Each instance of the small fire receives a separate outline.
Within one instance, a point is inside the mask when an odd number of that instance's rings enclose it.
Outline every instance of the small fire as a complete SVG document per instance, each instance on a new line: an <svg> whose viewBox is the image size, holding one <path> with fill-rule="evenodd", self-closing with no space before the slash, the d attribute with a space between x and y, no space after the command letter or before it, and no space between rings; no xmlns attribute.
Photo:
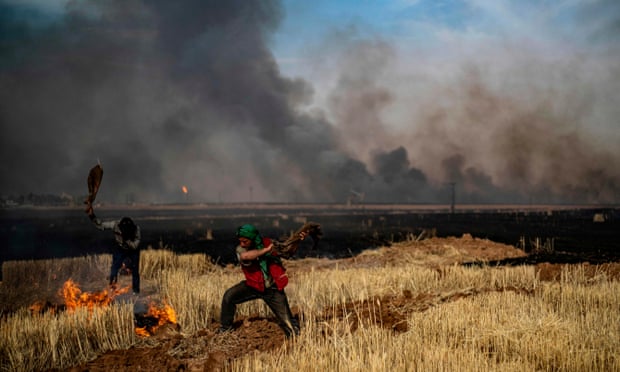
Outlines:
<svg viewBox="0 0 620 372"><path fill-rule="evenodd" d="M165 303L161 307L157 307L154 303L150 303L148 312L141 317L142 321L139 323L147 323L147 325L135 328L135 333L140 336L144 337L148 337L154 334L157 329L167 323L173 324L177 324L176 312L171 306Z"/></svg>
<svg viewBox="0 0 620 372"><path fill-rule="evenodd" d="M186 186L182 186L182 188L181 188L183 193L186 194L188 193L188 188Z"/></svg>
<svg viewBox="0 0 620 372"><path fill-rule="evenodd" d="M82 307L91 310L100 307L108 306L116 296L129 292L130 286L118 289L107 289L97 292L83 292L73 280L69 279L63 285L62 289L59 291L64 300L65 304L63 310L72 311ZM167 323L177 325L177 318L175 310L169 305L165 301L161 307L152 302L149 306L148 313L141 315L135 315L135 332L138 336L147 337L155 334L156 330ZM52 305L42 302L37 302L30 307L30 311L34 314L41 313L45 310L50 309ZM54 308L49 311L55 311L58 309Z"/></svg>
<svg viewBox="0 0 620 372"><path fill-rule="evenodd" d="M136 327L135 330L135 332L138 336L143 337L150 337L151 335L146 329L146 327Z"/></svg>
<svg viewBox="0 0 620 372"><path fill-rule="evenodd" d="M67 311L72 311L80 307L85 307L91 310L97 307L101 307L109 305L115 297L121 294L129 292L129 287L117 289L104 290L97 292L83 292L76 283L70 279L65 282L61 291L61 296L63 297Z"/></svg>
<svg viewBox="0 0 620 372"><path fill-rule="evenodd" d="M49 301L37 301L29 306L29 310L32 315L42 314L46 312L50 312L52 314L57 314L58 312L66 310L66 305L61 305L53 304Z"/></svg>

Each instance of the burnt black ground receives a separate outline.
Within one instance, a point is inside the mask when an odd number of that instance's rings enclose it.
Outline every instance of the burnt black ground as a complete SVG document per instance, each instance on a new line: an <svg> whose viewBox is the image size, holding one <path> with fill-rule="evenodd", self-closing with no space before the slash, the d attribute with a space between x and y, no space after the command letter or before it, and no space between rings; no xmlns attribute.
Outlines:
<svg viewBox="0 0 620 372"><path fill-rule="evenodd" d="M233 249L236 244L234 232L243 223L254 223L266 237L283 238L307 221L320 222L324 235L315 251L309 238L301 246L296 257L316 257L341 258L353 256L365 249L382 246L419 235L425 230L434 231L437 237L460 236L464 234L520 247L533 253L525 262L608 262L620 260L620 209L613 207L520 209L466 208L458 209L453 213L445 209L430 207L413 210L396 206L342 207L301 205L293 207L247 205L236 207L189 207L177 206L134 208L97 208L97 216L105 220L131 216L141 226L143 247L150 246L155 249L166 247L178 253L205 253L215 262L226 264L234 261ZM0 210L0 263L9 260L41 259L82 256L88 254L106 253L113 240L111 232L101 232L94 228L80 207L72 208L24 208ZM540 242L553 242L553 252L532 252L536 238ZM596 222L595 216L603 218L602 222ZM212 239L207 239L209 230Z"/></svg>

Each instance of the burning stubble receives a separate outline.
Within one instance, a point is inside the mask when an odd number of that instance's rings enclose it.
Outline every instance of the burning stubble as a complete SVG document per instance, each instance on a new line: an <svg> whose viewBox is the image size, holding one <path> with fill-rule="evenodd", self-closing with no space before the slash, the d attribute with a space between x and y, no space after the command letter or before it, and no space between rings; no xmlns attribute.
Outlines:
<svg viewBox="0 0 620 372"><path fill-rule="evenodd" d="M30 310L33 315L49 311L57 312L59 309L70 312L73 312L79 309L87 309L90 311L110 306L123 295L129 292L130 287L116 288L111 288L93 292L86 292L81 290L79 284L70 279L64 283L62 288L58 293L65 303L61 306L57 306L47 305L42 302L37 302L30 306ZM176 311L165 300L160 306L152 300L148 305L146 311L135 311L140 308L139 303L134 297L135 332L138 336L147 337L154 335L159 328L167 324L177 326L177 320Z"/></svg>

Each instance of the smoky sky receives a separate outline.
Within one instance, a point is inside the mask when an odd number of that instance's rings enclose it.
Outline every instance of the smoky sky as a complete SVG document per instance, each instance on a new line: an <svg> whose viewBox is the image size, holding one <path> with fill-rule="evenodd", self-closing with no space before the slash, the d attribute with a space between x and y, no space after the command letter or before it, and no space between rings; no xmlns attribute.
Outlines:
<svg viewBox="0 0 620 372"><path fill-rule="evenodd" d="M386 40L360 40L346 45L332 90L326 93L330 104L323 110L306 110L318 93L312 81L284 76L270 48L270 39L286 15L279 1L157 1L69 1L62 17L49 20L25 9L0 3L0 155L0 195L39 193L85 195L87 171L99 161L105 172L98 200L112 202L228 202L251 201L282 202L345 202L352 193L363 193L366 202L449 203L451 183L455 183L459 202L484 203L530 202L601 203L617 202L620 171L618 149L581 130L598 106L591 102L589 82L565 72L582 94L543 93L535 104L524 103L518 96L532 97L529 90L503 95L477 63L464 64L449 84L435 84L422 76L412 80L411 92L427 92L411 99L416 112L387 113L403 99L400 89L385 79L400 57ZM545 74L528 62L521 74ZM618 68L614 69L608 80L618 83ZM184 196L182 185L190 191Z"/></svg>

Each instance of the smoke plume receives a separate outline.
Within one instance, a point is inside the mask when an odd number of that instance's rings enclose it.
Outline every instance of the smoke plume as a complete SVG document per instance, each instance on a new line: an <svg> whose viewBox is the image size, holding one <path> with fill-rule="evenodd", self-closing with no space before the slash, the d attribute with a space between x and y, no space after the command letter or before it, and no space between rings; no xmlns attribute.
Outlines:
<svg viewBox="0 0 620 372"><path fill-rule="evenodd" d="M619 100L612 95L620 82L615 50L604 59L537 60L526 53L510 55L510 61L472 56L456 68L440 71L442 61L424 60L424 55L403 55L386 40L343 40L331 89L319 92L313 81L283 76L270 48L270 39L285 15L280 3L274 0L187 1L182 4L164 0L143 0L69 1L62 16L50 21L15 6L0 3L0 125L0 194L47 193L86 195L86 172L100 160L105 173L98 199L111 202L236 202L240 201L295 202L345 202L352 192L362 192L366 202L448 203L450 199L449 183L455 183L459 203L524 202L617 203L620 178L620 155L615 137L600 139L617 128ZM321 96L329 103L320 110L307 108ZM187 186L187 197L180 189Z"/></svg>

